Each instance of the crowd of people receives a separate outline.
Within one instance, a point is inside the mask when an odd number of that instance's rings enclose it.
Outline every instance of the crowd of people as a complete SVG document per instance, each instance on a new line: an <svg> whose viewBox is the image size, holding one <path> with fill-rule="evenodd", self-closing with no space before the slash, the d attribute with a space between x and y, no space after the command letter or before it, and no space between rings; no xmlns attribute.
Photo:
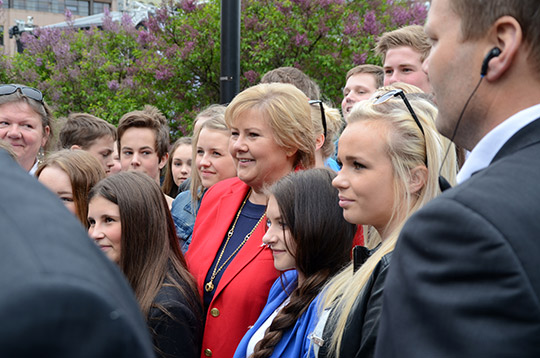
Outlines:
<svg viewBox="0 0 540 358"><path fill-rule="evenodd" d="M243 90L227 105L211 104L196 116L192 135L170 144L167 118L152 105L124 114L116 127L89 113L71 113L59 128L40 90L17 84L0 85L0 221L2 228L0 318L6 323L0 339L0 356L207 357L261 358L266 357L535 357L540 355L540 274L536 258L540 253L539 191L534 189L540 172L533 163L540 151L540 13L534 0L432 0L426 26L407 26L381 35L374 52L382 58L383 67L365 63L345 73L341 111L326 102L317 83L295 67L280 67L266 73L258 84Z"/></svg>

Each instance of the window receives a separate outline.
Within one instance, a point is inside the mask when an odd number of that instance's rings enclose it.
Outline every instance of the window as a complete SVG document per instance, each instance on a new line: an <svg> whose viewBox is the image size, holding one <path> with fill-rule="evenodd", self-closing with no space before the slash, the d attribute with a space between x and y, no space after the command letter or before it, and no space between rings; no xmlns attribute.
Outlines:
<svg viewBox="0 0 540 358"><path fill-rule="evenodd" d="M93 5L93 14L97 14L104 13L105 9L109 9L110 11L110 4L106 3L98 2L94 2Z"/></svg>

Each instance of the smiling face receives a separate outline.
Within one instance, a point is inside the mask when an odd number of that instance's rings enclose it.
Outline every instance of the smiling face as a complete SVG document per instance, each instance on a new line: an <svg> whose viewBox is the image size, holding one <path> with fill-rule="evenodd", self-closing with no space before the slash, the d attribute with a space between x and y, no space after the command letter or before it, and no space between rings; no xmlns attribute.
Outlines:
<svg viewBox="0 0 540 358"><path fill-rule="evenodd" d="M384 85L387 86L397 82L401 82L415 85L427 93L431 93L431 88L427 74L423 71L422 66L421 54L408 46L400 46L388 50L384 62Z"/></svg>
<svg viewBox="0 0 540 358"><path fill-rule="evenodd" d="M36 161L40 148L44 146L47 142L50 130L48 126L43 128L41 117L26 102L11 102L0 105L0 139L4 140L11 145L19 163L25 170L29 171Z"/></svg>
<svg viewBox="0 0 540 358"><path fill-rule="evenodd" d="M120 159L123 171L137 171L144 172L159 184L160 171L167 162L167 154L160 159L156 150L156 140L155 133L152 129L133 127L126 130L120 139L121 144Z"/></svg>
<svg viewBox="0 0 540 358"><path fill-rule="evenodd" d="M229 150L236 164L238 177L257 192L265 185L273 183L293 170L294 157L295 153L287 153L287 151L275 142L273 130L260 111L251 109L243 112L235 119L231 129L231 136L229 144Z"/></svg>
<svg viewBox="0 0 540 358"><path fill-rule="evenodd" d="M190 176L192 168L192 146L187 144L182 144L174 151L172 161L172 167L171 169L173 177L174 183L178 186L186 180Z"/></svg>
<svg viewBox="0 0 540 358"><path fill-rule="evenodd" d="M379 121L359 121L347 125L339 140L338 153L338 159L342 164L342 168L334 179L332 183L339 191L339 204L343 209L344 218L351 223L359 225L373 225L383 238L393 212L394 204L394 175L393 168L389 154L387 153L388 125Z"/></svg>
<svg viewBox="0 0 540 358"><path fill-rule="evenodd" d="M225 131L211 129L206 127L201 130L197 144L196 165L203 187L208 188L222 180L236 176L236 167L232 157L228 150L228 146L230 137L229 133Z"/></svg>
<svg viewBox="0 0 540 358"><path fill-rule="evenodd" d="M42 170L39 175L38 180L51 191L58 196L66 207L73 215L77 215L72 186L70 178L66 172L58 167L53 165L49 165Z"/></svg>
<svg viewBox="0 0 540 358"><path fill-rule="evenodd" d="M279 210L278 204L274 196L270 196L267 207L266 216L267 214L267 230L262 239L263 243L267 244L272 251L274 259L274 265L277 270L282 271L296 268L296 261L294 257L295 244L292 239L290 229L284 221Z"/></svg>
<svg viewBox="0 0 540 358"><path fill-rule="evenodd" d="M354 104L360 101L365 100L370 98L373 93L377 90L376 84L376 80L373 74L365 73L358 73L348 78L343 93L344 97L342 103L342 108L343 114L346 118L351 110Z"/></svg>
<svg viewBox="0 0 540 358"><path fill-rule="evenodd" d="M119 265L121 252L121 236L122 232L119 208L116 204L100 196L97 196L92 198L89 204L88 217L88 221L90 225L88 232L90 236L107 256L107 257Z"/></svg>
<svg viewBox="0 0 540 358"><path fill-rule="evenodd" d="M97 139L89 146L84 150L88 152L98 159L98 160L102 165L107 175L111 174L111 168L115 165L113 157L115 143L114 139L110 136L104 136Z"/></svg>

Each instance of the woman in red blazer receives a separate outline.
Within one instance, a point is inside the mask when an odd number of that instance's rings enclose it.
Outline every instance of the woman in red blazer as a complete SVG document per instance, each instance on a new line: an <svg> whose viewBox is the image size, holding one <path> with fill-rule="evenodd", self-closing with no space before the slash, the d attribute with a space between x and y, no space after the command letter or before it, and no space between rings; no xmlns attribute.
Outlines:
<svg viewBox="0 0 540 358"><path fill-rule="evenodd" d="M315 138L308 99L302 92L292 85L273 83L254 86L238 94L228 106L224 117L231 130L231 137L229 148L237 168L238 177L225 180L212 186L204 196L196 219L192 242L186 255L189 269L195 278L204 302L206 318L201 357L232 357L238 344L251 325L256 321L266 302L271 285L280 274L274 268L272 253L261 246L266 224L265 214L267 199L265 188L287 174L299 168L309 168L314 166Z"/></svg>

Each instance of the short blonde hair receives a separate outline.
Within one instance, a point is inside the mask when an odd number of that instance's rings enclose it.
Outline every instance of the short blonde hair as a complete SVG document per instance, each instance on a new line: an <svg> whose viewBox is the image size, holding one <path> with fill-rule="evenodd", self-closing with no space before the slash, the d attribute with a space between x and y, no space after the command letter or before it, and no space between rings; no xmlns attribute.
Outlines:
<svg viewBox="0 0 540 358"><path fill-rule="evenodd" d="M259 111L272 129L275 142L286 151L297 151L294 166L299 166L304 169L310 168L315 165L315 137L311 115L311 111L307 96L294 86L290 84L276 83L256 85L245 90L238 94L228 106L225 113L225 120L229 128L233 126L237 118L246 111L251 110Z"/></svg>
<svg viewBox="0 0 540 358"><path fill-rule="evenodd" d="M399 47L406 46L410 47L416 52L420 53L422 62L427 58L431 49L431 44L427 36L424 31L422 26L418 25L410 25L383 34L378 40L375 50L376 54L382 57L384 63L388 50Z"/></svg>

